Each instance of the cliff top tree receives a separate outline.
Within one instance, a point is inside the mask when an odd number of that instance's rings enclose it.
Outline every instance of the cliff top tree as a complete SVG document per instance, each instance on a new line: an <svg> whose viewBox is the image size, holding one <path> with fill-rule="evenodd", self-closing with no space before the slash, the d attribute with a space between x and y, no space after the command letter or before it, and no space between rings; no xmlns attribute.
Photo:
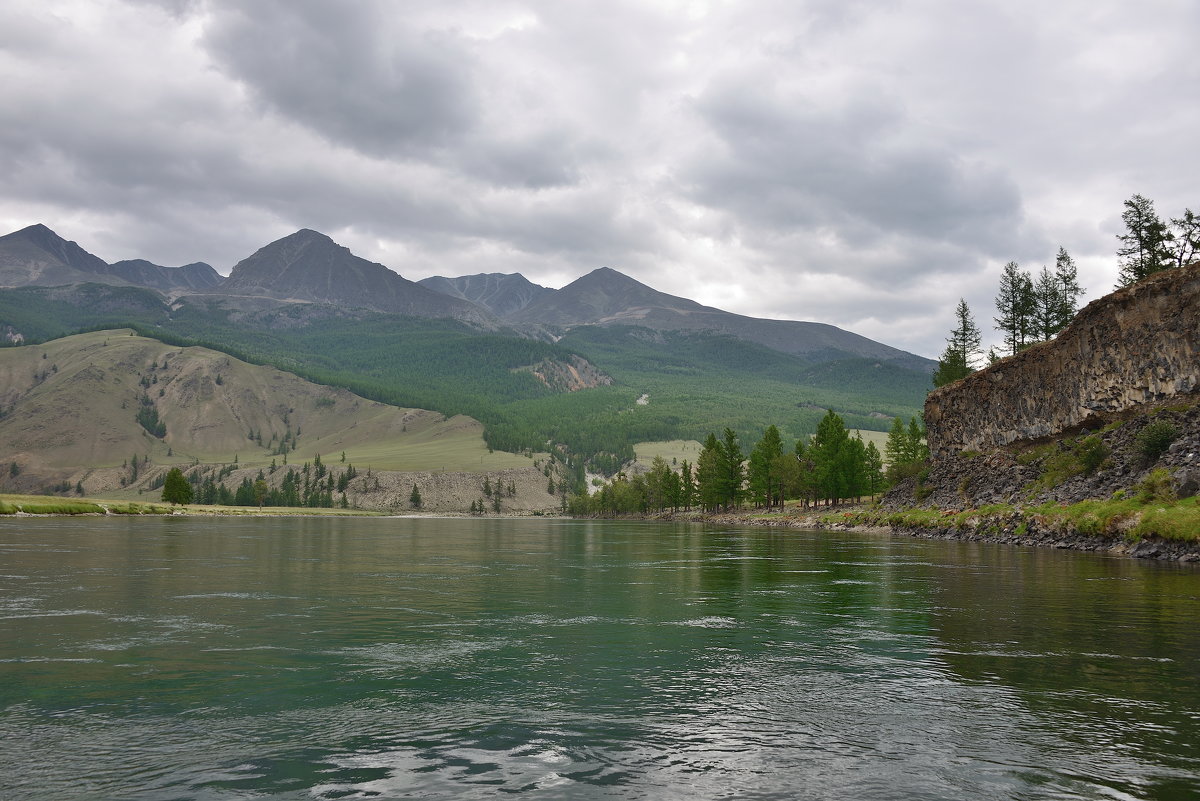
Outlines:
<svg viewBox="0 0 1200 801"><path fill-rule="evenodd" d="M1004 334L1005 347L1010 354L1015 354L1024 348L1030 342L1033 331L1033 317L1036 305L1033 284L1030 274L1020 270L1016 261L1010 261L1003 268L998 294L995 300L998 316L994 318L996 328Z"/></svg>
<svg viewBox="0 0 1200 801"><path fill-rule="evenodd" d="M1157 215L1152 201L1137 193L1124 203L1125 209L1122 216L1126 229L1125 233L1118 235L1120 245L1117 251L1120 267L1118 287L1128 286L1173 264L1169 248L1168 229Z"/></svg>
<svg viewBox="0 0 1200 801"><path fill-rule="evenodd" d="M1200 221L1190 209L1185 209L1183 217L1177 218L1171 218L1168 236L1173 266L1178 267L1186 266L1200 257Z"/></svg>
<svg viewBox="0 0 1200 801"><path fill-rule="evenodd" d="M1047 338L1057 334L1071 322L1077 312L1078 302L1084 291L1077 281L1077 268L1075 262L1065 249L1060 246L1055 262L1056 300L1057 304L1053 314L1053 327Z"/></svg>
<svg viewBox="0 0 1200 801"><path fill-rule="evenodd" d="M938 367L933 376L934 387L939 387L964 377L974 371L976 363L980 355L981 333L974 321L965 299L960 299L956 312L956 325L947 341L947 347L938 363Z"/></svg>

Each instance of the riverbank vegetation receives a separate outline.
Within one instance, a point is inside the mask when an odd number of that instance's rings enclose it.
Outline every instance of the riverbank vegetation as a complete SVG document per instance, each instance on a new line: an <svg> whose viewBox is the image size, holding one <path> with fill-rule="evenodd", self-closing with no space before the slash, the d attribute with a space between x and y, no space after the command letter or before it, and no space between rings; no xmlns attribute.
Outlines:
<svg viewBox="0 0 1200 801"><path fill-rule="evenodd" d="M891 479L916 474L928 453L923 441L924 431L914 416L907 427L896 417L885 448L886 460L873 442L866 441L858 434L852 436L841 416L829 409L819 423L814 436L797 439L787 448L777 426L768 426L747 457L735 431L727 427L720 438L710 432L693 464L686 459L674 466L658 455L645 472L624 473L590 493L580 492L569 502L568 511L580 516L607 516L687 511L694 509L709 513L737 511L748 504L757 509L782 508L787 500L797 501L805 508L874 496L883 490Z"/></svg>
<svg viewBox="0 0 1200 801"><path fill-rule="evenodd" d="M1105 500L1086 500L1071 504L1048 503L1024 507L1008 504L998 504L958 511L929 508L890 509L881 507L851 510L828 514L820 519L821 524L832 524L926 530L949 530L986 535L1006 531L1022 534L1034 526L1041 532L1113 537L1135 540L1145 537L1156 537L1169 540L1200 542L1200 508L1196 497L1180 500L1155 499L1147 500L1144 495L1121 495Z"/></svg>

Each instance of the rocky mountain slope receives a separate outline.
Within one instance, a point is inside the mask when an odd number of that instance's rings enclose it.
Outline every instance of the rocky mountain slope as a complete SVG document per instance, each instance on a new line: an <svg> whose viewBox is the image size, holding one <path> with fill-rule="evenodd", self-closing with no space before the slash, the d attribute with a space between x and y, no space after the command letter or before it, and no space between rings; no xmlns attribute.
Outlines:
<svg viewBox="0 0 1200 801"><path fill-rule="evenodd" d="M552 294L556 291L533 283L522 275L492 273L463 276L454 278L438 276L421 279L417 283L439 293L469 301L485 308L497 317L506 317L516 313L544 295Z"/></svg>
<svg viewBox="0 0 1200 801"><path fill-rule="evenodd" d="M66 240L44 225L37 224L0 237L0 287L40 286L51 287L89 283L142 286L166 293L206 291L218 285L224 279L210 265L200 262L175 268L165 267L140 259L120 261L110 264L85 250L75 242Z"/></svg>
<svg viewBox="0 0 1200 801"><path fill-rule="evenodd" d="M0 287L17 287L33 285L52 286L89 282L125 284L125 279L109 273L107 263L88 252L74 242L65 240L44 225L36 224L0 237Z"/></svg>
<svg viewBox="0 0 1200 801"><path fill-rule="evenodd" d="M524 335L551 338L568 329L589 325L628 325L663 331L691 331L733 336L817 363L858 357L872 359L928 373L934 362L826 324L797 321L766 320L742 316L663 293L609 268L598 268L558 291L539 286L518 274L480 274L449 278L437 276L413 283L385 266L364 260L320 232L304 229L266 245L236 265L224 280L208 264L198 263L172 269L137 259L108 264L40 224L0 237L0 287L53 286L91 282L148 287L172 296L214 294L230 299L263 298L280 302L329 305L336 308L459 320L493 331L505 324Z"/></svg>
<svg viewBox="0 0 1200 801"><path fill-rule="evenodd" d="M554 293L541 296L507 318L509 322L570 328L583 325L624 325L671 331L702 331L731 336L814 361L862 357L891 362L910 369L930 372L932 361L829 325L810 322L757 319L735 314L660 292L615 270L600 267Z"/></svg>
<svg viewBox="0 0 1200 801"><path fill-rule="evenodd" d="M136 285L157 289L163 293L190 292L206 292L218 286L224 279L210 264L198 262L178 267L166 267L141 259L135 259L116 262L108 266L108 273Z"/></svg>
<svg viewBox="0 0 1200 801"><path fill-rule="evenodd" d="M425 317L446 317L489 326L494 322L490 314L475 304L438 293L405 279L385 266L362 259L324 234L306 228L265 246L237 264L215 292L228 295L263 296L287 300L328 304Z"/></svg>

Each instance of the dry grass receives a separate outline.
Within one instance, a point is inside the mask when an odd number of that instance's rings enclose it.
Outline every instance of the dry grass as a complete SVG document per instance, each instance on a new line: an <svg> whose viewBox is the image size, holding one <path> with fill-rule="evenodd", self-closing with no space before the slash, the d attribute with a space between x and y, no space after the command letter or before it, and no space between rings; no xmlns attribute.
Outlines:
<svg viewBox="0 0 1200 801"><path fill-rule="evenodd" d="M0 514L6 515L19 514L74 515L81 514L154 515L180 514L192 516L379 516L379 512L349 509L336 509L297 507L239 507L208 505L173 506L165 503L132 502L118 499L77 499L52 496L0 494Z"/></svg>

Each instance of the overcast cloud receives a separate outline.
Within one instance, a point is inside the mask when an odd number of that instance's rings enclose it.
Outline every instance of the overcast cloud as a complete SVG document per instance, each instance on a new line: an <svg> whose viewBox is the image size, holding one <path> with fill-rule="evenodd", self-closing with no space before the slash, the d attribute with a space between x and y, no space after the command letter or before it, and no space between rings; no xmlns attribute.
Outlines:
<svg viewBox="0 0 1200 801"><path fill-rule="evenodd" d="M1011 259L1036 272L1063 245L1077 259L1089 299L1112 289L1122 202L1135 192L1151 197L1164 218L1199 207L1200 58L1200 5L1191 0L1091 0L975 2L952 0L669 1L341 0L161 0L10 0L0 12L0 234L40 221L108 261L141 257L167 266L206 260L223 273L262 245L303 227L316 229L409 278L517 271L543 285L560 286L599 266L610 266L664 291L753 316L824 321L930 357L939 355L961 295L989 334L999 268Z"/></svg>

